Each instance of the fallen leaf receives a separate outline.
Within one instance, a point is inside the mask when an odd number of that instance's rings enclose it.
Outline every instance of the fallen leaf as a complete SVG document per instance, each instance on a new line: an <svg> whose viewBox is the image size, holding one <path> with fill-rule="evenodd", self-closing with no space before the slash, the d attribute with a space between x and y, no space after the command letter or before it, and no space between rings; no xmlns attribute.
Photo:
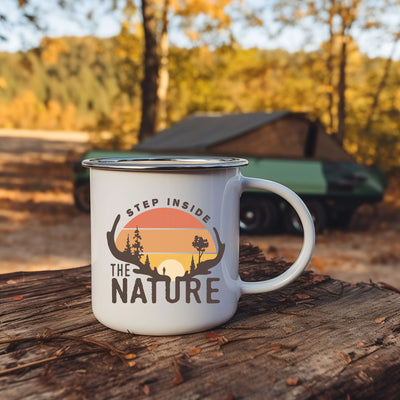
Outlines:
<svg viewBox="0 0 400 400"><path fill-rule="evenodd" d="M361 341L358 342L358 347L363 347L366 345Z"/></svg>
<svg viewBox="0 0 400 400"><path fill-rule="evenodd" d="M158 345L157 343L153 343L147 346L147 350L151 351L152 350L158 346Z"/></svg>
<svg viewBox="0 0 400 400"><path fill-rule="evenodd" d="M142 386L142 390L145 395L148 396L150 393L150 389L148 385L146 384Z"/></svg>
<svg viewBox="0 0 400 400"><path fill-rule="evenodd" d="M298 293L300 294L296 294L296 297L300 299L309 299L311 296L307 294L303 293Z"/></svg>
<svg viewBox="0 0 400 400"><path fill-rule="evenodd" d="M136 365L136 361L131 360L127 362L128 366L130 367L134 367Z"/></svg>
<svg viewBox="0 0 400 400"><path fill-rule="evenodd" d="M212 340L216 340L221 337L219 334L212 332L207 332L206 331L205 336L208 338Z"/></svg>
<svg viewBox="0 0 400 400"><path fill-rule="evenodd" d="M322 282L328 279L326 278L328 277L321 275L314 275L312 281L313 283Z"/></svg>
<svg viewBox="0 0 400 400"><path fill-rule="evenodd" d="M201 351L201 349L196 347L194 349L193 347L190 351L189 349L188 355L190 356L193 356L199 354Z"/></svg>
<svg viewBox="0 0 400 400"><path fill-rule="evenodd" d="M344 360L346 364L350 364L352 361L351 357L348 355L341 352L339 352L339 356Z"/></svg>
<svg viewBox="0 0 400 400"><path fill-rule="evenodd" d="M127 354L123 357L127 360L131 360L135 358L136 358L136 354L132 353L128 353L130 354Z"/></svg>
<svg viewBox="0 0 400 400"><path fill-rule="evenodd" d="M10 285L16 284L17 282L15 280L11 279L6 282L6 283Z"/></svg>
<svg viewBox="0 0 400 400"><path fill-rule="evenodd" d="M383 317L382 317L375 319L375 323L379 324L385 321L387 317L385 316Z"/></svg>
<svg viewBox="0 0 400 400"><path fill-rule="evenodd" d="M273 347L272 345L272 350L280 350L281 349L281 345L274 345Z"/></svg>
<svg viewBox="0 0 400 400"><path fill-rule="evenodd" d="M295 377L296 378L289 378L286 380L286 384L289 386L296 386L299 382L299 378Z"/></svg>
<svg viewBox="0 0 400 400"><path fill-rule="evenodd" d="M317 257L313 257L311 262L314 267L318 269L323 269L324 267L324 262L320 259L322 258Z"/></svg>
<svg viewBox="0 0 400 400"><path fill-rule="evenodd" d="M288 327L283 327L283 330L287 333L291 333L293 331L292 328Z"/></svg>
<svg viewBox="0 0 400 400"><path fill-rule="evenodd" d="M174 366L175 372L175 376L172 382L174 385L178 385L182 383L184 380L179 367L178 363L175 360L173 364Z"/></svg>
<svg viewBox="0 0 400 400"><path fill-rule="evenodd" d="M14 297L13 295L13 300L15 301L19 301L23 299L23 295L15 295Z"/></svg>
<svg viewBox="0 0 400 400"><path fill-rule="evenodd" d="M352 288L357 287L357 283L351 283L350 286Z"/></svg>

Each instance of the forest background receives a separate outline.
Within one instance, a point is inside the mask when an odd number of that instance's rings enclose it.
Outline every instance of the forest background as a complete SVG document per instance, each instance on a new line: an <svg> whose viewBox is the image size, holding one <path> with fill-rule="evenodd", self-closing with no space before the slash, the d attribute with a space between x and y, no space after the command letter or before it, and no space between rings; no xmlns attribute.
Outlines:
<svg viewBox="0 0 400 400"><path fill-rule="evenodd" d="M400 61L395 57L400 33L384 22L389 15L397 15L400 19L400 3L394 0L365 0L273 1L274 28L272 33L259 17L263 4L250 6L243 1L143 0L137 4L131 0L115 1L109 0L109 13L120 11L120 33L110 38L86 37L59 37L43 36L39 46L23 51L0 53L0 128L63 130L90 130L94 146L118 149L129 148L143 138L191 114L199 112L245 112L287 110L310 113L313 118L319 118L325 125L329 134L333 134L358 161L379 166L388 174L398 174L400 169ZM297 26L312 35L317 25L327 33L325 40L311 50L306 38L302 49L292 52L282 49L267 50L259 47L245 48L232 32L235 24L255 30L268 41L273 35L278 36L286 29ZM376 33L376 38L383 37L391 51L387 57L373 57L360 51L356 35L367 31ZM40 31L40 7L31 0L15 0L20 14L18 23L30 24ZM185 45L171 44L167 38L172 21L187 37ZM79 2L71 0L53 2L71 19ZM6 26L11 20L0 10L0 25ZM94 18L94 11L89 10L85 15L88 25ZM95 0L89 4L104 3L108 0Z"/></svg>

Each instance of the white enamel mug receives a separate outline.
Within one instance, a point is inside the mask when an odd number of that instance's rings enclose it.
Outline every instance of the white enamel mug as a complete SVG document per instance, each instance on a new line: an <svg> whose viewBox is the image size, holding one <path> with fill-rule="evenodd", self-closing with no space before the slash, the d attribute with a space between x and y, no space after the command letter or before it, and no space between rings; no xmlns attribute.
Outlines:
<svg viewBox="0 0 400 400"><path fill-rule="evenodd" d="M239 168L247 164L247 160L238 158L195 157L158 157L154 158L109 158L85 160L81 165L90 168L91 213L92 289L92 306L95 317L103 324L113 329L136 334L157 335L169 335L189 333L208 329L224 323L234 315L241 294L268 292L280 288L296 279L306 267L312 255L315 239L314 227L311 215L302 201L294 192L280 184L266 180L243 177ZM259 189L273 192L288 201L298 214L303 225L304 239L299 257L287 271L270 280L255 282L242 281L238 273L239 245L239 205L241 193L246 189Z"/></svg>

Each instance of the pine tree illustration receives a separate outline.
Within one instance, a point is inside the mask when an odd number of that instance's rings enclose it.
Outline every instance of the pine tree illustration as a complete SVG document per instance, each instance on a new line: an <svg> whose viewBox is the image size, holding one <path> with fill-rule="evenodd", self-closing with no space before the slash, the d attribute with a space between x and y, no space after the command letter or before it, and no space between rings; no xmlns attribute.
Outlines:
<svg viewBox="0 0 400 400"><path fill-rule="evenodd" d="M150 262L149 260L149 256L147 255L146 254L146 258L144 266L149 270L151 270Z"/></svg>
<svg viewBox="0 0 400 400"><path fill-rule="evenodd" d="M195 269L195 267L194 258L192 254L192 258L190 268L190 273L192 273Z"/></svg>
<svg viewBox="0 0 400 400"><path fill-rule="evenodd" d="M132 254L131 251L131 247L129 237L129 233L127 236L126 244L125 248L123 252L124 253Z"/></svg>
<svg viewBox="0 0 400 400"><path fill-rule="evenodd" d="M143 254L143 247L141 243L141 238L139 229L137 227L134 234L134 242L131 246L133 256L134 254L137 258L139 262L140 261Z"/></svg>

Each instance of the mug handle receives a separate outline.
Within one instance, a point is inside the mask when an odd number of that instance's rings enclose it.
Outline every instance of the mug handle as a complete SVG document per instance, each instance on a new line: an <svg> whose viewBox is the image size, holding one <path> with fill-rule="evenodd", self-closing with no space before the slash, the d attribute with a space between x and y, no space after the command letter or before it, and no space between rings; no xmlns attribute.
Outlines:
<svg viewBox="0 0 400 400"><path fill-rule="evenodd" d="M242 186L241 191L245 189L259 189L272 192L284 198L294 209L297 213L303 226L304 239L301 251L297 259L287 271L276 277L269 280L254 282L249 282L243 281L239 278L241 294L252 294L272 291L280 288L288 284L294 280L303 272L310 260L314 249L315 241L315 232L313 220L309 211L298 195L291 190L281 184L268 180L243 177L241 177Z"/></svg>

